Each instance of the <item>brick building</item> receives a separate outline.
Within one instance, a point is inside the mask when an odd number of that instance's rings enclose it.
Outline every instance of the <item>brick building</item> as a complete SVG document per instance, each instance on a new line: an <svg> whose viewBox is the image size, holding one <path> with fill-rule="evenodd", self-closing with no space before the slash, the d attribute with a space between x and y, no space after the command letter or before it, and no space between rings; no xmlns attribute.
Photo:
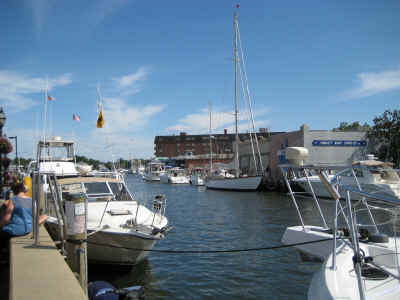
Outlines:
<svg viewBox="0 0 400 300"><path fill-rule="evenodd" d="M185 168L202 167L208 167L211 158L210 151L210 140L211 138L212 152L212 159L214 162L229 163L232 161L234 153L235 134L228 134L226 129L223 134L214 134L211 136L207 134L201 135L188 135L182 131L179 136L156 136L154 141L155 147L155 157L166 157L179 160L185 160ZM257 134L258 140L267 139L270 133L263 129ZM249 133L240 133L239 136L240 143L246 143L249 139Z"/></svg>
<svg viewBox="0 0 400 300"><path fill-rule="evenodd" d="M281 173L278 166L279 162L278 152L289 146L306 147L309 151L308 164L330 164L347 165L356 160L363 159L367 153L371 153L373 147L367 141L366 132L359 131L347 132L324 130L311 130L305 123L298 131L286 132L268 132L262 129L257 134L262 162L264 171L268 168L268 178L275 182L280 179ZM155 141L155 156L160 157L167 157L181 161L185 168L202 167L208 167L210 162L210 135L189 135L182 133L178 136L156 136ZM227 164L231 163L234 157L235 141L235 134L228 134L225 130L225 134L212 134L212 162L219 162ZM248 133L240 133L239 138L239 166L246 174L256 174L256 168L252 153L253 152Z"/></svg>

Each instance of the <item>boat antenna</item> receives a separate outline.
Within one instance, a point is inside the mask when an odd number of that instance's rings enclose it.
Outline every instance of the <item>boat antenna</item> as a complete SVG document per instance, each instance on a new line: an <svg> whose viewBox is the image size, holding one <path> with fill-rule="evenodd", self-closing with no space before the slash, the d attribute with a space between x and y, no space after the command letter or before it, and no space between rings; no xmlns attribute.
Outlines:
<svg viewBox="0 0 400 300"><path fill-rule="evenodd" d="M253 101L251 97L248 82L244 54L242 46L242 40L241 42L239 27L238 28L238 40L240 49L241 59L241 74L242 84L243 96L247 96L248 104L249 117L249 122L251 122L252 128L252 132L250 132L250 136L251 144L253 151L253 157L255 158L254 152L254 148L252 138L251 139L253 133L256 146L258 157L258 165L255 160L255 166L257 173L259 168L261 169L259 174L261 174L264 169L262 161L261 153L256 131L254 119ZM244 88L243 84L245 84L246 90L244 93Z"/></svg>
<svg viewBox="0 0 400 300"><path fill-rule="evenodd" d="M98 83L96 88L98 96L97 107L97 113L99 113L102 109L102 99L100 91L100 86Z"/></svg>
<svg viewBox="0 0 400 300"><path fill-rule="evenodd" d="M44 115L44 121L43 132L43 136L42 138L45 145L46 139L46 135L47 119L48 101L48 76L46 79L46 85L44 93L45 108Z"/></svg>
<svg viewBox="0 0 400 300"><path fill-rule="evenodd" d="M239 149L238 120L238 67L238 33L237 35L238 29L238 15L236 11L234 14L234 69L235 73L234 82L235 107L235 114L234 112L235 118L235 176L239 178Z"/></svg>
<svg viewBox="0 0 400 300"><path fill-rule="evenodd" d="M211 176L212 168L212 120L211 115L212 117L211 109L212 111L211 101L209 101L209 133L210 152L210 174Z"/></svg>

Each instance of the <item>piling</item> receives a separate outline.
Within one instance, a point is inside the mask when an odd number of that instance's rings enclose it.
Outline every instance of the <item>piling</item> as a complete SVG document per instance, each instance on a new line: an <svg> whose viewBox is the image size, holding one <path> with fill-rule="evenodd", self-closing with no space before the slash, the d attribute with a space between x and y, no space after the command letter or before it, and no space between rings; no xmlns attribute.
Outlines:
<svg viewBox="0 0 400 300"><path fill-rule="evenodd" d="M67 261L72 271L76 274L78 274L78 278L82 288L87 295L88 276L87 273L87 198L81 193L75 193L73 194L67 194L65 197L66 235L66 243Z"/></svg>

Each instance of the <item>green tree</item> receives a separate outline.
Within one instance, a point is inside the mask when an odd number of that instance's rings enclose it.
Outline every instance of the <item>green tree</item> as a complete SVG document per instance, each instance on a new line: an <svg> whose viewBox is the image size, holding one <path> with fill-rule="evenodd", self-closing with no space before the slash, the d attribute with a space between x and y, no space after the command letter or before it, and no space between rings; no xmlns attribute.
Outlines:
<svg viewBox="0 0 400 300"><path fill-rule="evenodd" d="M92 166L94 170L95 169L99 169L98 168L101 163L99 160L96 160L82 156L76 155L76 163L83 162L87 164Z"/></svg>
<svg viewBox="0 0 400 300"><path fill-rule="evenodd" d="M341 122L338 128L334 128L333 131L368 131L371 127L366 123L363 124L365 125L359 125L361 124L357 121L353 122L354 123Z"/></svg>
<svg viewBox="0 0 400 300"><path fill-rule="evenodd" d="M400 168L400 110L387 110L380 116L375 117L373 121L374 125L368 132L368 137L371 141L375 143L377 147L377 154L380 159L393 162L396 168Z"/></svg>

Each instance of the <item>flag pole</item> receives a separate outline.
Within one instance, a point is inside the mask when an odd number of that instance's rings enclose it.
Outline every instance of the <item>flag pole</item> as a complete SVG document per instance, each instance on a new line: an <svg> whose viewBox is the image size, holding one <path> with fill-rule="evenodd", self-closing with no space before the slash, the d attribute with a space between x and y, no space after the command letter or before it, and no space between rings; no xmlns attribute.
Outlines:
<svg viewBox="0 0 400 300"><path fill-rule="evenodd" d="M43 141L45 144L46 140L46 135L47 119L48 99L48 76L46 79L45 100L45 111L44 120L43 137Z"/></svg>

